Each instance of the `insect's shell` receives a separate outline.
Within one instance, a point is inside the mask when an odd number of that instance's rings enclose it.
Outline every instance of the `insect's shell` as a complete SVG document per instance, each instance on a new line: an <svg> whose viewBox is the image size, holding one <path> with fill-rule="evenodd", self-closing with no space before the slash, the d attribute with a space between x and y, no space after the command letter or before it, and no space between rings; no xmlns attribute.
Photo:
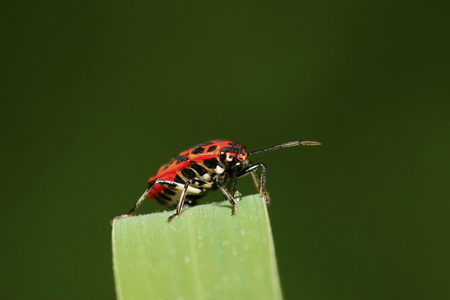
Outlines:
<svg viewBox="0 0 450 300"><path fill-rule="evenodd" d="M217 174L222 174L226 170L239 165L246 160L247 154L245 147L231 141L221 140L213 140L194 146L187 150L182 152L160 168L156 175L150 178L149 182L159 179L175 182L184 185L189 178L193 181L186 193L186 199L194 201L206 194L213 186L212 177ZM176 206L181 194L181 189L174 189L156 184L151 190L147 197L169 206Z"/></svg>

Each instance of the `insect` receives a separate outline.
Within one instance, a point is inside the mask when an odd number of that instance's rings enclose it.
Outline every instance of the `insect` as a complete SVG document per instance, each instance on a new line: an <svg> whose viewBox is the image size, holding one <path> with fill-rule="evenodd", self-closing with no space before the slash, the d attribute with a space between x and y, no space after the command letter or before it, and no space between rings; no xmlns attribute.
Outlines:
<svg viewBox="0 0 450 300"><path fill-rule="evenodd" d="M264 152L301 145L312 146L321 144L315 141L292 141L256 151L247 152L245 146L226 140L213 140L195 146L177 155L159 169L156 175L149 179L148 187L136 203L127 214L116 216L114 220L132 216L144 199L148 198L156 200L166 206L176 207L176 212L167 219L167 223L181 215L184 205L192 206L196 205L198 199L204 196L209 190L220 189L231 204L231 216L236 213L236 204L240 199L240 194L237 190L237 178L251 174L258 189L266 204L270 204L270 197L266 189L266 166L261 163L251 163L248 157ZM231 193L224 185L228 182L233 185ZM259 179L255 172L261 168L261 175Z"/></svg>

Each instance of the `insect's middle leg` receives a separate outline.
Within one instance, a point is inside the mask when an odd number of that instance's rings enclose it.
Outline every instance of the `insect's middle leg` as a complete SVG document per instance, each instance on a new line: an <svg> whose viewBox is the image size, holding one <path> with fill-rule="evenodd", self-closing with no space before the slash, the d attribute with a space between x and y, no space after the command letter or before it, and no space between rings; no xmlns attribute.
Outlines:
<svg viewBox="0 0 450 300"><path fill-rule="evenodd" d="M267 205L270 204L270 197L267 191L266 190L266 167L265 165L261 163L257 163L250 166L240 171L237 175L237 177L241 177L251 173L256 186L263 197ZM260 182L258 179L256 174L256 170L259 168L263 169L262 170L261 173L261 177Z"/></svg>
<svg viewBox="0 0 450 300"><path fill-rule="evenodd" d="M171 215L167 220L169 223L175 218L181 215L182 210L184 205L186 194L189 187L192 182L192 180L188 180L185 184L182 191L176 210L175 214Z"/></svg>

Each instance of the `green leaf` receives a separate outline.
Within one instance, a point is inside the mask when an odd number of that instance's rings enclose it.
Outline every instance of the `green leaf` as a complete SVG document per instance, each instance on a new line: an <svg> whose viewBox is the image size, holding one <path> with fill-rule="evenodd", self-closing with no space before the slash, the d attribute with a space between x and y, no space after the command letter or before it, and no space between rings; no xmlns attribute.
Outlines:
<svg viewBox="0 0 450 300"><path fill-rule="evenodd" d="M182 215L167 224L166 220L173 212L156 213L123 219L114 222L112 236L114 272L118 299L188 299L282 299L281 291L270 224L265 203L259 195L244 197L237 205L236 216L231 216L231 209L228 201L208 204L184 209Z"/></svg>

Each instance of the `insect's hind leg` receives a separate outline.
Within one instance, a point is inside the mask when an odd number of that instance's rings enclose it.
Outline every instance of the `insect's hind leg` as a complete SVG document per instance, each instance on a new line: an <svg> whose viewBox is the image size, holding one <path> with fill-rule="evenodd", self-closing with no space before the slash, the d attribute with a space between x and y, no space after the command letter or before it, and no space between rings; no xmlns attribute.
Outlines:
<svg viewBox="0 0 450 300"><path fill-rule="evenodd" d="M136 203L130 210L127 214L124 214L114 217L112 221L111 222L121 219L125 218L130 217L132 216L134 212L142 202L147 196L156 183L156 181L151 181L148 186L144 193L142 195L138 200Z"/></svg>
<svg viewBox="0 0 450 300"><path fill-rule="evenodd" d="M256 186L263 197L267 206L268 205L270 204L270 196L266 190L266 167L265 165L261 163L257 163L250 166L240 171L237 175L237 177L241 177L247 175L251 173ZM258 178L256 174L256 170L259 168L263 169L262 170L261 173L261 177L259 181Z"/></svg>
<svg viewBox="0 0 450 300"><path fill-rule="evenodd" d="M139 206L146 198L150 192L151 190L156 184L165 186L173 188L178 188L180 184L175 182L159 179L149 182L147 189L145 191L135 204L130 210L127 214L124 214L114 217L112 221L113 221L133 216L134 213Z"/></svg>

